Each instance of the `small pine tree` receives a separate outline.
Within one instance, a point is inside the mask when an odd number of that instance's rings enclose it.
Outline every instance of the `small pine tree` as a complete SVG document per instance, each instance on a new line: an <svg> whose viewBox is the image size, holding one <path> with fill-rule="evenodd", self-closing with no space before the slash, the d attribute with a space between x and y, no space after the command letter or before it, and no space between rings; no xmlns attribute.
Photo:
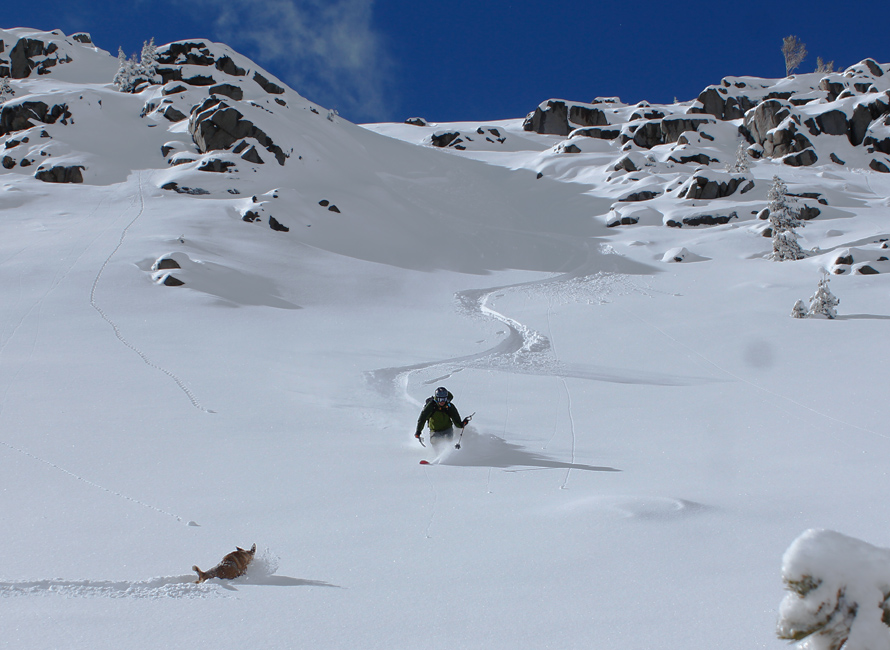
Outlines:
<svg viewBox="0 0 890 650"><path fill-rule="evenodd" d="M782 52L785 60L786 72L786 76L791 76L792 72L801 64L808 54L805 44L798 39L798 37L792 35L783 38Z"/></svg>
<svg viewBox="0 0 890 650"><path fill-rule="evenodd" d="M15 94L8 77L3 77L0 81L0 104L10 100Z"/></svg>
<svg viewBox="0 0 890 650"><path fill-rule="evenodd" d="M778 176L774 176L772 185L767 196L769 202L769 222L772 229L772 239L773 251L770 257L776 261L797 260L805 258L806 254L797 242L798 236L794 229L804 225L799 216L798 210L793 206L794 200L787 196L787 186Z"/></svg>
<svg viewBox="0 0 890 650"><path fill-rule="evenodd" d="M815 293L810 299L810 304L808 314L810 316L823 316L829 319L833 319L837 316L836 308L839 304L839 299L832 294L828 286L829 282L829 277L828 273L823 271L823 276L819 283Z"/></svg>
<svg viewBox="0 0 890 650"><path fill-rule="evenodd" d="M801 299L798 299L794 305L792 309L791 316L795 318L806 318L808 314L807 309Z"/></svg>
<svg viewBox="0 0 890 650"><path fill-rule="evenodd" d="M160 82L158 71L158 59L157 48L152 37L150 41L144 42L139 67L139 71L140 75L147 79L149 83L155 84Z"/></svg>
<svg viewBox="0 0 890 650"><path fill-rule="evenodd" d="M113 84L122 92L132 92L135 88L139 73L137 69L138 65L135 55L128 59L122 48L123 47L119 47L118 59L119 67L117 72L113 80Z"/></svg>
<svg viewBox="0 0 890 650"><path fill-rule="evenodd" d="M738 146L736 153L736 158L734 162L726 164L726 171L733 173L747 173L750 169L750 164L747 150L748 148L746 141L741 141Z"/></svg>
<svg viewBox="0 0 890 650"><path fill-rule="evenodd" d="M128 59L121 46L118 55L119 68L113 80L114 85L122 92L135 92L139 85L145 82L155 84L161 81L158 72L158 59L157 50L153 38L149 41L144 42L141 55L138 59L135 54Z"/></svg>

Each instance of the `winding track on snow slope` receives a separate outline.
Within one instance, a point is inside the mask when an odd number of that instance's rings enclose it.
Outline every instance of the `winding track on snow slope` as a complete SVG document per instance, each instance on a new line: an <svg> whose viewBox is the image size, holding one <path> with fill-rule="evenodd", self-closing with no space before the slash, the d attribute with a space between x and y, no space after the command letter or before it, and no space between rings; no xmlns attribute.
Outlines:
<svg viewBox="0 0 890 650"><path fill-rule="evenodd" d="M112 329L117 339L126 347L138 355L147 366L168 376L186 396L194 408L206 413L215 413L215 411L205 408L180 377L171 371L154 362L148 355L125 338L119 326L100 305L97 299L97 292L101 279L112 259L122 246L130 230L145 212L145 199L144 194L142 172L137 171L137 194L133 202L138 204L137 214L122 230L117 244L107 257L101 266L94 280L90 293L90 305L98 314Z"/></svg>
<svg viewBox="0 0 890 650"><path fill-rule="evenodd" d="M617 290L627 292L640 290L621 273L596 271L589 252L586 260L575 270L546 279L480 289L465 290L455 294L459 312L473 318L497 321L507 326L508 333L505 339L488 350L479 353L396 367L383 368L366 372L365 376L370 385L383 394L392 397L400 395L407 398L407 384L410 373L442 366L446 376L465 368L496 370L512 373L582 379L613 383L670 386L681 386L713 383L713 378L672 375L613 368L567 364L559 360L548 337L491 307L492 300L507 292L520 291L561 296L584 296L589 300L605 302L607 296Z"/></svg>

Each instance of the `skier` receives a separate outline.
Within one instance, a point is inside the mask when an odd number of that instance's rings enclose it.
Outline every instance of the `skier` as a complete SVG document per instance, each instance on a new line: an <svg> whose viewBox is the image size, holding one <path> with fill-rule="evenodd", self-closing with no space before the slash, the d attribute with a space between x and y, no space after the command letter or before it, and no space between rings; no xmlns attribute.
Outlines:
<svg viewBox="0 0 890 650"><path fill-rule="evenodd" d="M428 423L430 430L430 441L435 442L453 438L453 425L462 428L467 426L469 418L461 419L458 410L451 401L454 396L444 387L438 387L433 396L428 398L417 422L415 437L420 440L424 426Z"/></svg>

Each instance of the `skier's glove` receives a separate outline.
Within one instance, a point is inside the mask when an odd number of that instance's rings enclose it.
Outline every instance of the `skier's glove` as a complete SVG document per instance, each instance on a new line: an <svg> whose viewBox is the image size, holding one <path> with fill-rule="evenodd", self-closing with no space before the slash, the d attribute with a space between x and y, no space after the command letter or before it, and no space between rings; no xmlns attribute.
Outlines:
<svg viewBox="0 0 890 650"><path fill-rule="evenodd" d="M461 424L461 428L465 428L468 424L470 420L469 418L464 418L464 419Z"/></svg>
<svg viewBox="0 0 890 650"><path fill-rule="evenodd" d="M421 437L421 432L416 432L414 437L418 439L422 438Z"/></svg>

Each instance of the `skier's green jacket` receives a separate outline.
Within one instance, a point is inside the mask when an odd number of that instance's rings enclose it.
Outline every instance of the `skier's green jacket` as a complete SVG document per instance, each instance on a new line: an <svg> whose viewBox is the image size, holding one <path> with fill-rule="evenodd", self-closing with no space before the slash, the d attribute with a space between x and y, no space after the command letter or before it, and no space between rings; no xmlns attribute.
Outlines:
<svg viewBox="0 0 890 650"><path fill-rule="evenodd" d="M452 428L452 425L461 428L466 425L461 418L457 409L451 401L453 396L449 391L448 396L448 402L441 406L432 398L428 399L418 419L415 436L419 437L426 423L428 423L431 433L440 433Z"/></svg>

